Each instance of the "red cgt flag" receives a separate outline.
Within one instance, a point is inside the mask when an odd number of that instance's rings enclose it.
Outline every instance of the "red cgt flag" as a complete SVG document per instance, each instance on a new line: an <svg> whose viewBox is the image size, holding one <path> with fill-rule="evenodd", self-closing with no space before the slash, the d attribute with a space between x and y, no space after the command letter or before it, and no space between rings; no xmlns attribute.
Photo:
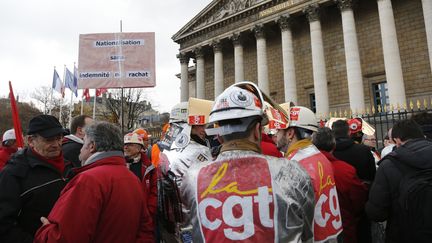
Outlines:
<svg viewBox="0 0 432 243"><path fill-rule="evenodd" d="M9 81L9 85L10 93L9 92L10 98L11 107L12 111L12 115L14 126L17 147L22 148L24 147L24 144L22 134L22 130L20 121L19 117L18 108L16 104L15 98L12 87L11 82L12 81Z"/></svg>
<svg viewBox="0 0 432 243"><path fill-rule="evenodd" d="M87 103L88 101L89 103L90 97L89 89L87 87L83 92L83 97L85 97Z"/></svg>
<svg viewBox="0 0 432 243"><path fill-rule="evenodd" d="M107 89L105 88L98 88L100 89L96 89L96 96L98 97L107 92Z"/></svg>

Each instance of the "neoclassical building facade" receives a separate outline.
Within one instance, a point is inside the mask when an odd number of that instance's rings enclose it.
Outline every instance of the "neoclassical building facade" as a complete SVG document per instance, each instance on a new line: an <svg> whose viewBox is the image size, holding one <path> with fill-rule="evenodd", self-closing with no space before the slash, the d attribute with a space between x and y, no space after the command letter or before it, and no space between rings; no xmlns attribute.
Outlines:
<svg viewBox="0 0 432 243"><path fill-rule="evenodd" d="M432 93L431 59L432 55L432 0L228 0L214 0L200 12L171 38L180 45L178 57L181 68L181 101L186 101L189 96L211 100L231 84L245 80L257 83L262 90L280 103L291 101L298 105L310 107L323 117L335 110L348 109L360 113L369 108L387 105L402 106L412 100L430 100Z"/></svg>

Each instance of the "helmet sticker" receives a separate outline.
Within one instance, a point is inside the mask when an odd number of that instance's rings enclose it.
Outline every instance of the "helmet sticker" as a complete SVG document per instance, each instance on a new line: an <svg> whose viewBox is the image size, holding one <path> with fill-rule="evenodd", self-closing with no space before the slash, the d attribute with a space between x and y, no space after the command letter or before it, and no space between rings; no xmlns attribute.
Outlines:
<svg viewBox="0 0 432 243"><path fill-rule="evenodd" d="M292 109L291 107L290 114L290 120L293 121L298 121L299 117L300 109L299 107L293 107Z"/></svg>
<svg viewBox="0 0 432 243"><path fill-rule="evenodd" d="M189 116L189 122L187 122L191 125L201 125L205 124L205 116L201 115L195 115L193 116Z"/></svg>
<svg viewBox="0 0 432 243"><path fill-rule="evenodd" d="M221 98L218 103L216 107L216 109L221 109L225 108L230 107L229 103L226 98Z"/></svg>
<svg viewBox="0 0 432 243"><path fill-rule="evenodd" d="M183 148L187 146L189 142L189 138L186 134L182 133L181 133L176 137L175 144L178 148Z"/></svg>
<svg viewBox="0 0 432 243"><path fill-rule="evenodd" d="M243 107L247 107L251 105L252 103L252 101L250 95L246 93L248 91L240 90L236 90L235 92L231 93L230 98L232 102L239 106Z"/></svg>
<svg viewBox="0 0 432 243"><path fill-rule="evenodd" d="M262 104L260 100L259 101L258 97L254 97L255 106L259 108L262 108Z"/></svg>

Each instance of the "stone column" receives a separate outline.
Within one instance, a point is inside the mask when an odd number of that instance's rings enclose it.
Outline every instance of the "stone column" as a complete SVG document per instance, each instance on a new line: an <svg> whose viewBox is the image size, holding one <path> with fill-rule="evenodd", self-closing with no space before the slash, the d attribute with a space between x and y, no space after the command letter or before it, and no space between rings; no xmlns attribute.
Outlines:
<svg viewBox="0 0 432 243"><path fill-rule="evenodd" d="M396 107L398 103L401 106L406 102L405 91L399 49L393 12L392 7L391 0L378 0L378 9L380 24L382 41L384 58L385 70L387 81L390 104L392 104Z"/></svg>
<svg viewBox="0 0 432 243"><path fill-rule="evenodd" d="M431 69L432 72L432 1L430 0L422 0L422 4L424 19L426 31L427 41L428 48L429 54L429 58Z"/></svg>
<svg viewBox="0 0 432 243"><path fill-rule="evenodd" d="M337 0L338 6L341 10L344 44L346 63L350 107L352 111L358 113L364 110L365 106L364 99L363 78L361 68L360 56L359 51L356 30L355 21L353 12L352 8L352 4L355 0Z"/></svg>
<svg viewBox="0 0 432 243"><path fill-rule="evenodd" d="M188 73L188 69L189 57L186 55L182 53L177 54L177 58L179 58L181 65L181 91L180 100L181 102L188 101L189 97L189 92Z"/></svg>
<svg viewBox="0 0 432 243"><path fill-rule="evenodd" d="M295 67L293 45L292 34L290 24L290 15L285 15L280 17L277 21L281 29L282 52L283 64L284 84L284 88L285 102L289 102L291 101L297 104L297 91L296 80Z"/></svg>
<svg viewBox="0 0 432 243"><path fill-rule="evenodd" d="M194 50L195 54L196 62L196 90L197 98L201 99L205 99L205 70L204 53L202 47L199 47Z"/></svg>
<svg viewBox="0 0 432 243"><path fill-rule="evenodd" d="M244 69L243 50L242 39L240 33L236 33L231 36L231 40L233 41L234 49L234 58L235 78L235 83L239 82L244 81Z"/></svg>
<svg viewBox="0 0 432 243"><path fill-rule="evenodd" d="M264 29L263 25L256 25L253 30L254 30L256 39L257 49L257 65L258 81L258 85L261 90L268 95L270 96L269 91L268 68L267 61L266 42Z"/></svg>
<svg viewBox="0 0 432 243"><path fill-rule="evenodd" d="M224 89L224 85L223 64L223 59L222 46L219 40L212 42L212 45L214 53L214 96L215 98L220 94L222 93Z"/></svg>
<svg viewBox="0 0 432 243"><path fill-rule="evenodd" d="M316 111L317 115L321 115L328 114L329 110L329 104L326 71L322 34L320 21L319 18L319 8L318 4L312 4L307 7L303 10L306 14L310 24L311 45L312 57L313 76L314 82L314 88L316 103Z"/></svg>

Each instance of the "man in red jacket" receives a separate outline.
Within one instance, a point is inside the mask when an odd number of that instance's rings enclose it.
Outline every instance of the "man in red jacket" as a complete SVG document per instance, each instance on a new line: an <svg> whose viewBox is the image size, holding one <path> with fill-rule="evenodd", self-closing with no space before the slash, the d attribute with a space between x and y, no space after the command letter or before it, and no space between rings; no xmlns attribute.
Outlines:
<svg viewBox="0 0 432 243"><path fill-rule="evenodd" d="M363 212L367 198L368 190L365 184L363 184L357 176L355 168L346 162L337 159L332 155L332 151L336 148L336 141L331 129L325 127L323 128L319 128L317 132L312 136L312 143L325 155L332 165L340 207L342 217L343 235L344 242L357 243L357 226Z"/></svg>
<svg viewBox="0 0 432 243"><path fill-rule="evenodd" d="M11 129L6 131L3 135L2 141L2 145L0 148L0 171L1 171L10 157L13 153L17 152L15 133L14 129Z"/></svg>
<svg viewBox="0 0 432 243"><path fill-rule="evenodd" d="M276 145L275 143L270 136L263 132L262 135L261 146L262 152L263 154L280 158L283 157L282 153L278 150Z"/></svg>
<svg viewBox="0 0 432 243"><path fill-rule="evenodd" d="M89 242L95 243L110 242L150 242L154 241L152 222L147 210L147 206L139 180L126 168L122 151L123 143L120 130L115 125L105 122L96 122L85 128L84 143L79 156L83 166L76 170L77 174L67 185L47 218L41 217L43 225L36 234L34 242L78 242L82 243Z"/></svg>

